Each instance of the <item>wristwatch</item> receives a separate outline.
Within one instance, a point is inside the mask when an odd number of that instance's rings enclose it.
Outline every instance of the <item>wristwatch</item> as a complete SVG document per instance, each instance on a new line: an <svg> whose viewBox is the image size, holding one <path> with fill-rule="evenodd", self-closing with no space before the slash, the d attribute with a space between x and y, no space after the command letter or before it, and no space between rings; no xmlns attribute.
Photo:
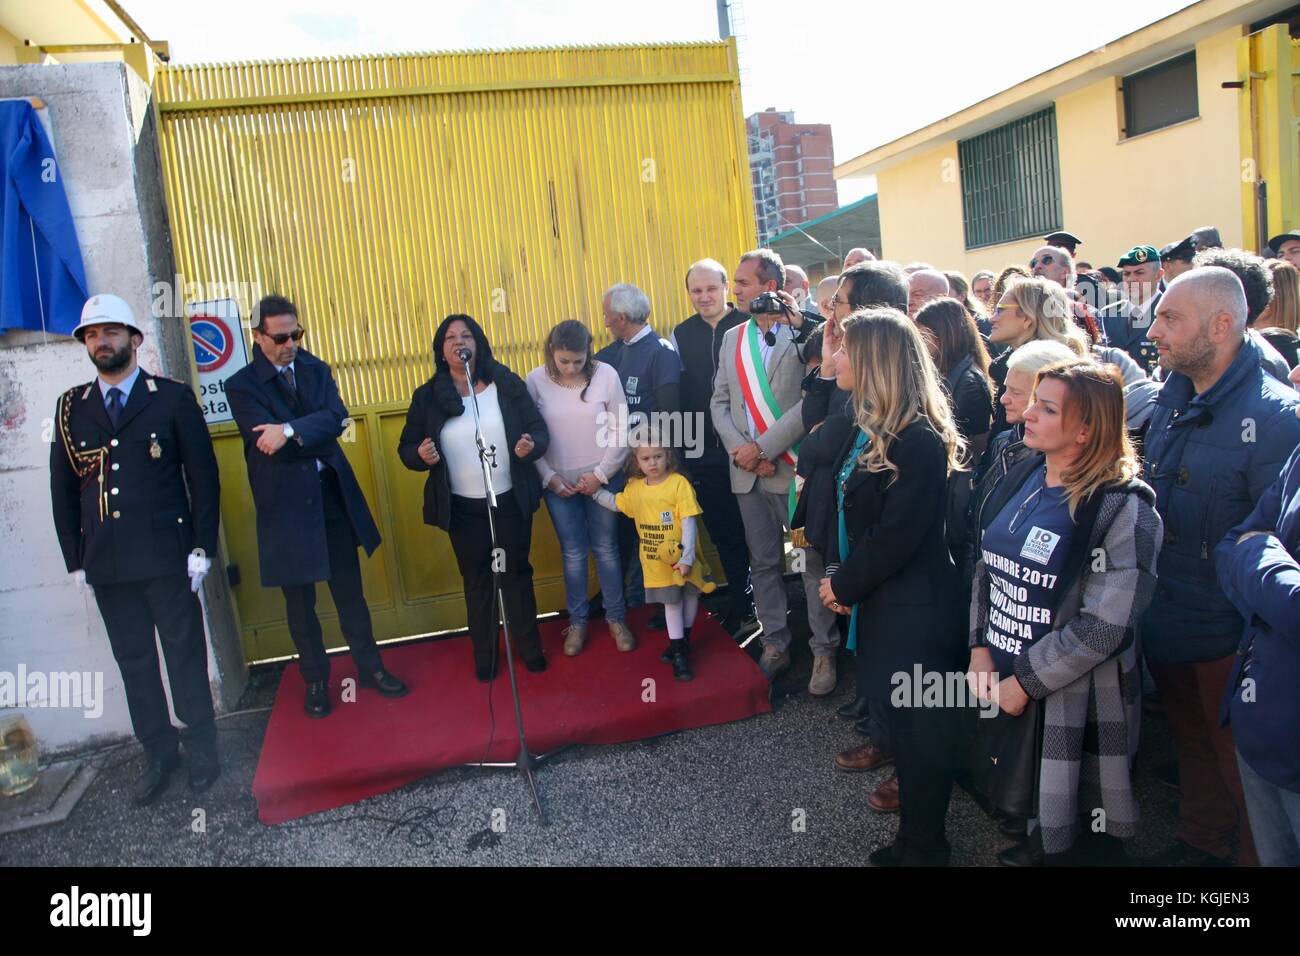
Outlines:
<svg viewBox="0 0 1300 956"><path fill-rule="evenodd" d="M282 426L284 435L286 439L293 439L295 435L295 431L290 423L284 423Z"/></svg>

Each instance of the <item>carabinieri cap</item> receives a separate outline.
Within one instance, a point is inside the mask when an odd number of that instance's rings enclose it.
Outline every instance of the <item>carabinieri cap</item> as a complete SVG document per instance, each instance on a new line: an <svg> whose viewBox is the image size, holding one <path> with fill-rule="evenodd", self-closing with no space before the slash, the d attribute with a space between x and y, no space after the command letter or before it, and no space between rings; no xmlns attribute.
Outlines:
<svg viewBox="0 0 1300 956"><path fill-rule="evenodd" d="M1135 246L1119 259L1118 266L1122 267L1143 264L1150 261L1159 262L1161 257L1159 251L1153 246L1144 244Z"/></svg>

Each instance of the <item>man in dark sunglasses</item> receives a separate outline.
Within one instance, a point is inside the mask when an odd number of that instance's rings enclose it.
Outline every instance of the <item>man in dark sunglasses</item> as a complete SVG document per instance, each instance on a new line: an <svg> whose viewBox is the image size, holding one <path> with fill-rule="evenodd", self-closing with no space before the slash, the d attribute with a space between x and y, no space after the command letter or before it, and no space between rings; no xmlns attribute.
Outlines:
<svg viewBox="0 0 1300 956"><path fill-rule="evenodd" d="M1068 252L1061 248L1048 245L1036 250L1030 260L1029 267L1034 277L1042 277L1054 282L1068 290L1073 287L1075 278L1075 268L1072 258Z"/></svg>
<svg viewBox="0 0 1300 956"><path fill-rule="evenodd" d="M245 456L256 510L261 584L281 588L285 596L288 628L297 651L306 691L305 710L309 717L322 718L330 713L329 663L315 610L316 582L327 581L357 672L357 683L390 697L404 696L408 688L383 668L363 590L357 546L373 554L381 539L363 493L339 444L349 418L329 366L299 346L304 334L294 304L281 296L266 296L256 308L253 332L257 348L252 363L227 380L226 389L234 417L244 440Z"/></svg>

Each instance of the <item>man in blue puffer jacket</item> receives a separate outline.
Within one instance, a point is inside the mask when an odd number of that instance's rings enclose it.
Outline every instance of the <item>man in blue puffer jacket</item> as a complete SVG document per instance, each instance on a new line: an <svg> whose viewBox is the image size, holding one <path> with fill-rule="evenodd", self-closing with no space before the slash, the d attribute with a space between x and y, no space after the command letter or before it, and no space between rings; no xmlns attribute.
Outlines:
<svg viewBox="0 0 1300 956"><path fill-rule="evenodd" d="M1229 531L1214 553L1221 587L1247 621L1221 714L1224 724L1230 719L1254 841L1262 865L1300 867L1300 695L1295 694L1300 682L1300 447L1296 448L1278 478L1246 520Z"/></svg>
<svg viewBox="0 0 1300 956"><path fill-rule="evenodd" d="M1148 334L1169 374L1157 400L1144 447L1145 478L1157 492L1157 508L1165 524L1156 595L1142 622L1141 641L1177 744L1181 791L1177 845L1147 862L1154 865L1225 865L1230 858L1233 832L1240 833L1240 865L1255 865L1255 852L1249 829L1232 736L1218 721L1219 704L1230 676L1241 631L1241 617L1218 584L1211 552L1228 530L1246 518L1278 475L1282 465L1300 441L1296 391L1261 369L1259 348L1246 334L1247 305L1244 289L1234 273L1212 265L1183 274L1169 284Z"/></svg>

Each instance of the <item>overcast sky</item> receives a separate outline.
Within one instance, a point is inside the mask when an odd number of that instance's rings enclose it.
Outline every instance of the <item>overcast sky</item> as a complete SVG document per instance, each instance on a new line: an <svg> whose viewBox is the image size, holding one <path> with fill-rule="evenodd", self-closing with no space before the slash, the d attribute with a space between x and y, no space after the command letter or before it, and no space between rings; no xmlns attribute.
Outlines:
<svg viewBox="0 0 1300 956"><path fill-rule="evenodd" d="M1190 5L1189 0L1090 0L1085 4L1055 4L1041 0L932 0L923 4L889 0L798 0L737 0L733 15L739 42L745 114L769 107L794 110L798 121L832 124L836 162L842 162ZM217 4L151 0L125 0L124 6L151 37L170 41L174 62L184 63L410 51L717 39L718 23L715 0L485 0L454 3L387 0L223 0ZM872 187L860 181L841 184L841 202L854 201Z"/></svg>

